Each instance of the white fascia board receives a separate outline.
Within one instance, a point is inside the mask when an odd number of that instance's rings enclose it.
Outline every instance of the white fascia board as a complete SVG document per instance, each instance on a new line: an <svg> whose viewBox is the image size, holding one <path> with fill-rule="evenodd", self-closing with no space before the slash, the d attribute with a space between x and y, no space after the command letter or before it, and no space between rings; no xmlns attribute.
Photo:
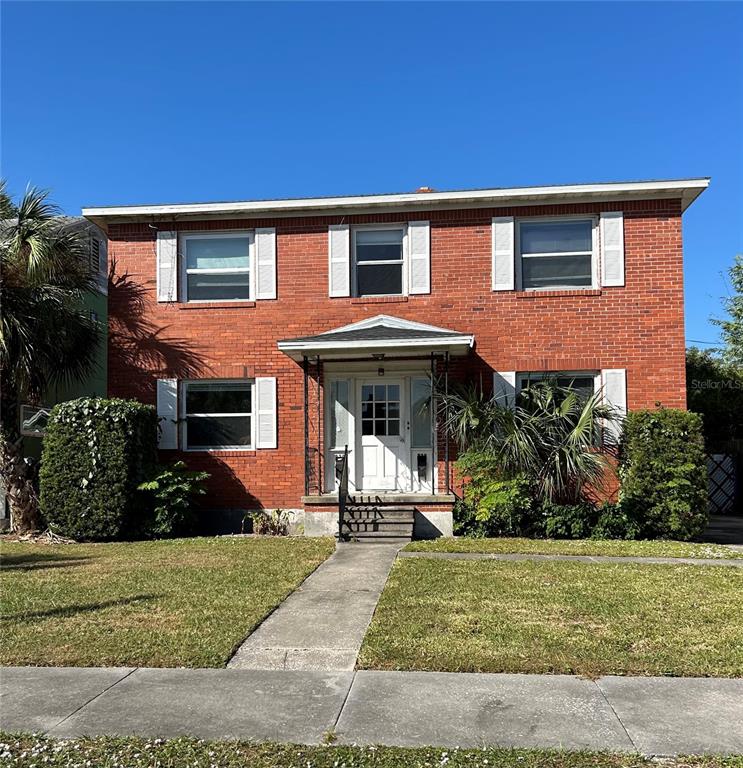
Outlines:
<svg viewBox="0 0 743 768"><path fill-rule="evenodd" d="M387 352L422 349L451 348L464 348L469 349L474 346L474 335L463 336L458 335L433 339L406 339L390 341L380 340L346 341L278 342L278 349L288 355L297 359L306 354L332 353L337 354L341 353L356 354L360 351L368 351L376 350Z"/></svg>
<svg viewBox="0 0 743 768"><path fill-rule="evenodd" d="M563 201L625 198L638 199L645 197L681 197L683 210L709 185L710 178L545 186L442 192L393 194L209 203L93 207L82 208L82 215L95 222L116 218L120 219L146 217L256 215L263 214L290 215L299 212L359 209L370 210L385 208L434 208L444 206L458 207L469 204L481 206L502 206L512 204L527 204L537 201L544 203Z"/></svg>

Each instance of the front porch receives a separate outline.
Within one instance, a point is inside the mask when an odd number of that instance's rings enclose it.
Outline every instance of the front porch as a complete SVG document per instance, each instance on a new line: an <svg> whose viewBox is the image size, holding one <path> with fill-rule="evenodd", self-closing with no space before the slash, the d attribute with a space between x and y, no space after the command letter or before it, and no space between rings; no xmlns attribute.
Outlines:
<svg viewBox="0 0 743 768"><path fill-rule="evenodd" d="M452 533L451 445L439 421L435 382L447 389L452 359L468 356L475 342L472 335L382 315L316 335L279 341L279 348L303 366L304 378L304 486L305 532L309 535L337 533L339 529L360 537L385 538L428 538ZM349 496L339 491L339 463L343 463Z"/></svg>

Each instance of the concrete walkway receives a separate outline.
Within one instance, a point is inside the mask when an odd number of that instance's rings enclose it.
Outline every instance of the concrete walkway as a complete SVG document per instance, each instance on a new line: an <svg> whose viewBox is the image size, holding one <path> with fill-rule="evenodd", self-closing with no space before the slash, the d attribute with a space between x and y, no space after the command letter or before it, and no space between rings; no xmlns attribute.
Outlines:
<svg viewBox="0 0 743 768"><path fill-rule="evenodd" d="M561 675L471 674L458 673L207 669L106 669L17 667L0 669L0 728L9 731L41 731L60 738L88 735L138 735L150 738L186 736L208 739L239 739L320 744L332 733L340 744L463 747L502 746L613 750L659 755L699 753L743 753L743 679L603 677L596 681Z"/></svg>
<svg viewBox="0 0 743 768"><path fill-rule="evenodd" d="M364 544L344 543L338 545L336 551L249 636L229 662L228 667L234 669L353 670L366 632L390 570L401 544Z"/></svg>
<svg viewBox="0 0 743 768"><path fill-rule="evenodd" d="M570 561L600 563L621 563L686 565L721 566L743 568L743 559L712 559L678 557L616 556L568 555L560 554L512 553L442 552L411 551L401 552L397 555L402 558L422 558L445 559L521 561Z"/></svg>

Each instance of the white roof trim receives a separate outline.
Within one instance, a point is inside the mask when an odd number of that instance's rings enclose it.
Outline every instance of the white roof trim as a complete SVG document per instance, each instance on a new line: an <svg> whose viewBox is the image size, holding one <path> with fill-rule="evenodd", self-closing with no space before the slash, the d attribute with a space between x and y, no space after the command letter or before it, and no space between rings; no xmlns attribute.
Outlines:
<svg viewBox="0 0 743 768"><path fill-rule="evenodd" d="M304 355L322 354L332 357L358 357L367 358L374 352L380 352L390 356L407 354L418 351L432 352L436 351L462 355L474 346L474 335L458 335L433 339L360 340L344 341L278 341L278 349L293 359L301 360Z"/></svg>
<svg viewBox="0 0 743 768"><path fill-rule="evenodd" d="M383 314L382 314L323 332L319 336L381 326L406 330L429 331L443 333L458 333L450 329L412 321Z"/></svg>
<svg viewBox="0 0 743 768"><path fill-rule="evenodd" d="M310 349L315 350L334 350L346 349L350 350L363 349L374 349L386 347L392 348L462 346L472 347L474 343L474 335L458 335L447 337L441 337L434 339L406 339L384 340L379 339L343 341L278 341L278 347L281 351L300 350Z"/></svg>
<svg viewBox="0 0 743 768"><path fill-rule="evenodd" d="M411 193L230 202L179 204L88 207L82 208L82 215L94 221L143 217L254 215L271 213L281 215L310 211L393 208L435 208L444 206L529 204L535 202L564 201L574 199L588 200L605 198L641 199L645 197L681 197L684 210L709 184L710 178L687 179L522 187L423 193Z"/></svg>

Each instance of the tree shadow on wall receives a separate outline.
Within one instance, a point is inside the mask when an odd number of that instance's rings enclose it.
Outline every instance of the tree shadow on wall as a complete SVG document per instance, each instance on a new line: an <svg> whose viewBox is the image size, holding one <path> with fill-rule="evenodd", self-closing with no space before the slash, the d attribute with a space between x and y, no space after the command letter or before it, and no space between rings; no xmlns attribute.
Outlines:
<svg viewBox="0 0 743 768"><path fill-rule="evenodd" d="M145 285L133 279L128 272L117 274L117 265L114 259L109 272L108 289L109 320L108 329L109 360L116 360L115 388L118 394L148 401L153 399L157 378L170 378L183 379L203 377L211 371L197 345L192 340L168 334L170 325L161 326L154 323L147 314L151 301L150 292Z"/></svg>

